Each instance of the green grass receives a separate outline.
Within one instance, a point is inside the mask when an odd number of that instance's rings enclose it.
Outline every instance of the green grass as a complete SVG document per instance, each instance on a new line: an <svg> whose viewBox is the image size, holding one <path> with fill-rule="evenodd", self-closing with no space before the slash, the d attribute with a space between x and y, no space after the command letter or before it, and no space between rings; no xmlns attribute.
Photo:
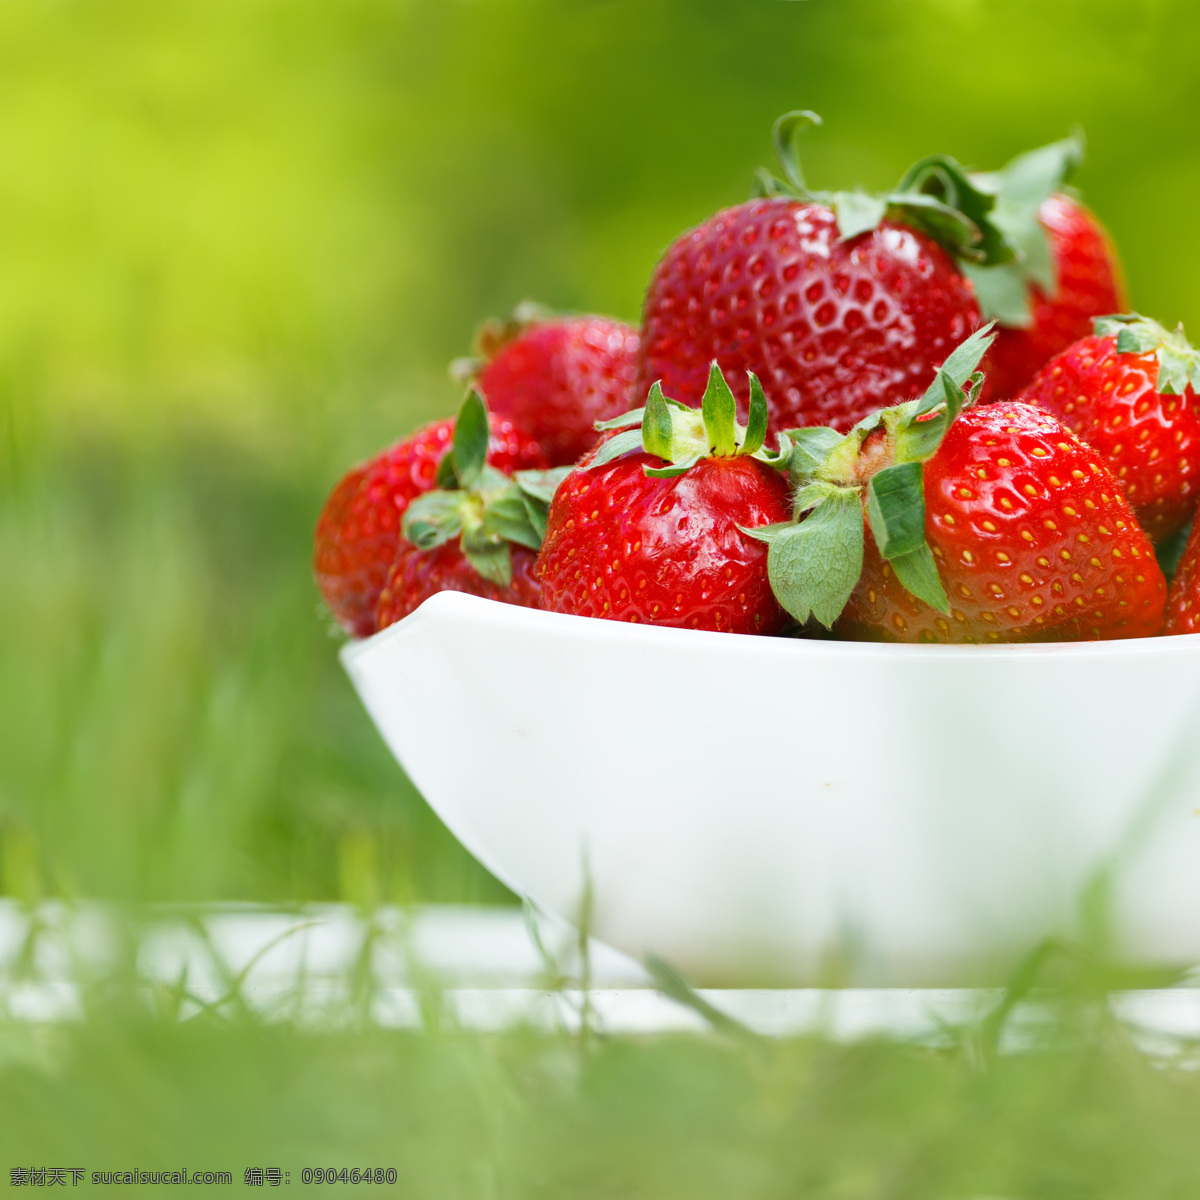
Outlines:
<svg viewBox="0 0 1200 1200"><path fill-rule="evenodd" d="M1194 1070L1164 1069L1131 1048L1120 1031L1093 1020L1086 1040L1050 1044L1037 1053L983 1058L960 1046L936 1051L874 1039L850 1046L800 1038L754 1045L697 1036L576 1040L518 1032L488 1037L445 1028L432 1034L351 1028L332 1035L213 1019L178 1025L134 1015L118 1005L95 1015L86 1028L3 1029L4 1087L0 1092L0 1162L110 1169L231 1170L239 1186L245 1166L277 1166L291 1171L295 1191L304 1167L396 1167L400 1194L428 1197L807 1197L846 1200L1011 1197L1026 1200L1189 1198L1194 1195L1200 1160L1194 1129L1200 1116L1200 1078ZM1083 1028L1083 1010L1072 1009L1071 1029Z"/></svg>

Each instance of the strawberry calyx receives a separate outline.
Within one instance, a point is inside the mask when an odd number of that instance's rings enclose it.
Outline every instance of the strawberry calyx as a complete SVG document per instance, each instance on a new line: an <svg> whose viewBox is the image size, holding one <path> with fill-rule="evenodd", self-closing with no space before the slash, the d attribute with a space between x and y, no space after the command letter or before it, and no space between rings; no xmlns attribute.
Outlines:
<svg viewBox="0 0 1200 1200"><path fill-rule="evenodd" d="M1172 333L1155 321L1136 313L1101 316L1094 321L1094 332L1097 337L1115 336L1117 353L1147 354L1154 353L1158 363L1156 390L1161 394L1182 394L1189 386L1200 393L1200 353L1188 342L1181 323Z"/></svg>
<svg viewBox="0 0 1200 1200"><path fill-rule="evenodd" d="M480 392L470 389L457 415L451 447L439 464L436 480L438 486L411 501L400 523L402 536L421 550L432 550L455 539L472 568L483 578L503 588L512 583L511 543L538 552L545 534L549 507L556 489L571 468L517 471L511 478L487 464L489 426L486 406Z"/></svg>
<svg viewBox="0 0 1200 1200"><path fill-rule="evenodd" d="M830 428L810 428L788 431L780 438L791 444L785 462L794 490L793 521L743 531L768 545L768 576L780 605L802 625L811 618L830 629L845 607L862 573L865 543L864 512L881 557L889 562L901 584L915 597L946 614L950 606L925 534L924 462L934 455L957 416L977 399L984 376L976 369L995 337L991 323L963 341L936 371L934 380L921 398L872 413L844 435Z"/></svg>
<svg viewBox="0 0 1200 1200"><path fill-rule="evenodd" d="M650 477L674 477L682 474L704 458L752 457L781 469L785 464L788 451L783 448L773 453L765 448L769 412L764 391L755 373L748 372L750 399L747 425L743 426L736 420L736 400L715 359L710 370L700 409L695 409L664 395L659 380L650 387L645 406L608 421L596 423L597 431L619 431L601 446L585 470L601 466L627 454L645 452L664 460L668 466L643 468Z"/></svg>
<svg viewBox="0 0 1200 1200"><path fill-rule="evenodd" d="M798 141L804 130L822 123L818 114L803 109L783 114L773 125L773 144L787 180L780 180L761 169L757 176L757 189L761 195L788 196L829 206L834 212L843 241L875 228L889 215L912 225L943 246L956 260L985 264L1007 262L1015 252L989 217L995 198L975 185L964 168L948 155L927 156L908 169L895 188L879 195L861 191L815 191L807 187L799 162Z"/></svg>
<svg viewBox="0 0 1200 1200"><path fill-rule="evenodd" d="M822 122L812 111L799 110L783 114L773 125L773 142L786 179L782 180L761 169L757 174L756 193L765 196L785 196L826 205L833 210L843 241L876 228L886 218L898 219L928 236L949 253L973 284L983 317L1006 326L1025 328L1033 323L1030 288L1035 285L1051 296L1056 292L1057 280L1048 236L1037 215L1043 201L1061 189L1082 160L1085 147L1081 133L1018 156L996 173L971 173L949 155L930 155L911 166L892 190L879 194L854 191L813 191L806 185L799 161L798 142L803 131Z"/></svg>
<svg viewBox="0 0 1200 1200"><path fill-rule="evenodd" d="M1048 233L1039 216L1041 205L1051 196L1063 190L1085 157L1085 141L1081 130L1076 129L1066 138L1016 156L997 172L971 174L972 185L995 199L988 219L999 230L1013 251L1012 259L994 264L960 263L961 268L974 285L982 313L1009 328L1029 328L1034 324L1030 295L1033 285L1053 299L1058 290L1057 272Z"/></svg>

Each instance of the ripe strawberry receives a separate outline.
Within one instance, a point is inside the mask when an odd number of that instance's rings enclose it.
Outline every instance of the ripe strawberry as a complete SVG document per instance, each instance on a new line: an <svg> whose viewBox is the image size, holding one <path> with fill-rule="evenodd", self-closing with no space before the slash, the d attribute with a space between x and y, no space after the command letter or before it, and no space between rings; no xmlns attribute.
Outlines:
<svg viewBox="0 0 1200 1200"><path fill-rule="evenodd" d="M1096 335L1082 339L1052 359L1019 397L1052 413L1094 448L1114 474L1146 533L1157 543L1186 525L1196 508L1200 473L1200 406L1195 388L1200 387L1200 355L1186 342L1181 329L1171 335L1155 322L1135 315L1103 318L1095 322Z"/></svg>
<svg viewBox="0 0 1200 1200"><path fill-rule="evenodd" d="M1192 529L1169 591L1166 624L1164 632L1169 635L1195 633L1200 633L1200 521Z"/></svg>
<svg viewBox="0 0 1200 1200"><path fill-rule="evenodd" d="M795 148L797 134L820 118L798 111L776 121L774 140L788 183L760 172L761 199L723 211L673 244L652 276L643 318L637 387L639 395L657 378L669 393L691 400L699 394L712 358L728 370L753 369L763 376L774 429L824 424L844 431L871 412L919 393L933 380L936 364L984 317L1020 324L1027 319L1029 290L1038 279L1053 284L1045 231L1036 219L1037 207L1058 185L1082 149L1075 139L1028 154L998 175L973 180L953 158L933 155L913 165L894 190L877 198L858 192L811 192L804 183ZM739 401L747 396L739 381Z"/></svg>
<svg viewBox="0 0 1200 1200"><path fill-rule="evenodd" d="M537 553L520 545L511 547L511 581L504 587L479 575L457 544L444 544L432 550L423 550L410 543L402 541L379 598L376 615L377 628L381 630L409 615L433 594L442 591L456 591L532 608L540 607L541 585L536 576Z"/></svg>
<svg viewBox="0 0 1200 1200"><path fill-rule="evenodd" d="M347 473L334 488L320 514L315 531L313 572L327 607L345 631L353 636L366 637L376 631L375 612L380 592L399 545L401 519L411 500L435 486L439 464L450 448L455 420L447 418L427 425ZM503 471L546 466L536 442L509 422L503 420L494 424L488 462Z"/></svg>
<svg viewBox="0 0 1200 1200"><path fill-rule="evenodd" d="M538 441L551 467L573 463L598 442L595 422L607 420L632 408L638 332L626 324L602 316L548 317L530 306L518 308L510 322L488 322L476 337L481 359L462 360L459 373L471 372L492 413L512 420Z"/></svg>
<svg viewBox="0 0 1200 1200"><path fill-rule="evenodd" d="M658 379L667 394L694 402L702 391L713 359L736 381L749 369L761 374L774 430L821 423L844 429L876 409L919 393L932 377L935 364L980 321L972 291L949 255L929 237L892 219L846 240L833 210L826 205L766 197L723 210L673 244L654 271L646 297L637 387L639 395ZM735 381L734 388L743 405L748 398L745 385Z"/></svg>
<svg viewBox="0 0 1200 1200"><path fill-rule="evenodd" d="M790 463L799 522L758 533L770 542L769 570L778 599L801 622L811 616L849 638L938 642L1080 640L1154 635L1162 630L1166 585L1150 543L1100 458L1052 416L1028 405L1008 401L962 410L964 384L969 385L968 405L976 399L983 377L971 374L992 339L982 330L954 352L923 399L880 412L843 437L831 430L798 430Z"/></svg>
<svg viewBox="0 0 1200 1200"><path fill-rule="evenodd" d="M1072 198L1058 192L1044 200L1038 209L1038 219L1049 240L1051 270L1042 276L1043 282L1030 283L1030 313L1026 324L1001 329L985 365L988 374L983 393L984 401L1016 397L1042 366L1067 346L1090 333L1094 317L1122 311L1125 305L1115 250L1102 226L1089 211Z"/></svg>
<svg viewBox="0 0 1200 1200"><path fill-rule="evenodd" d="M404 513L398 550L378 599L376 623L379 630L408 615L436 591L453 590L528 607L537 606L541 590L533 571L543 535L549 503L566 470L519 471L512 478L485 463L489 445L488 413L481 395L472 388L457 417L451 450L438 475L441 486L412 499Z"/></svg>
<svg viewBox="0 0 1200 1200"><path fill-rule="evenodd" d="M640 428L626 428L606 442L565 479L554 498L538 567L546 610L610 619L739 633L776 633L785 619L771 592L766 572L766 549L740 528L787 519L789 494L782 478L767 462L762 448L767 426L767 406L757 379L750 379L750 422L745 429L735 423L735 399L714 362L700 412L664 398L660 386L652 387L646 407L609 427L640 421Z"/></svg>

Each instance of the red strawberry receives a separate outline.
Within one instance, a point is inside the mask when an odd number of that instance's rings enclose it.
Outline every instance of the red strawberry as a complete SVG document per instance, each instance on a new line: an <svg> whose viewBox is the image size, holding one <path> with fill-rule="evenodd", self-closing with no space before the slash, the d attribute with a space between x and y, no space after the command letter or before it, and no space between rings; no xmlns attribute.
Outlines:
<svg viewBox="0 0 1200 1200"><path fill-rule="evenodd" d="M414 611L426 599L437 591L453 590L529 607L537 606L541 589L533 572L551 497L566 471L521 471L511 477L485 464L489 443L488 414L481 395L472 388L457 418L451 450L438 475L441 486L411 500L404 514L397 552L378 600L377 627L381 629Z"/></svg>
<svg viewBox="0 0 1200 1200"><path fill-rule="evenodd" d="M480 575L457 544L448 543L431 550L423 550L403 540L379 597L376 618L377 628L383 629L407 616L432 595L441 591L456 591L527 607L539 607L541 587L535 573L537 554L520 545L511 547L511 579L508 585L501 585Z"/></svg>
<svg viewBox="0 0 1200 1200"><path fill-rule="evenodd" d="M1169 335L1158 323L1136 316L1103 318L1095 322L1096 335L1082 339L1053 358L1021 394L1021 400L1049 411L1091 445L1116 476L1143 529L1156 542L1184 527L1196 509L1200 472L1200 406L1195 388L1200 386L1200 355L1186 342L1181 330Z"/></svg>
<svg viewBox="0 0 1200 1200"><path fill-rule="evenodd" d="M1015 401L979 406L960 414L966 382L974 399L982 379L969 376L991 339L977 334L955 352L923 399L884 411L843 437L830 430L800 430L790 462L800 522L759 534L770 541L769 568L778 598L799 621L813 616L850 638L938 642L1029 641L1100 639L1154 635L1162 629L1166 586L1150 544L1108 470L1093 451L1049 414Z"/></svg>
<svg viewBox="0 0 1200 1200"><path fill-rule="evenodd" d="M946 252L924 234L891 220L848 240L843 238L831 207L782 198L754 200L720 212L672 245L652 275L645 303L637 393L659 379L666 394L694 402L703 390L713 359L728 373L743 405L749 396L741 380L749 369L761 374L774 429L823 423L844 430L874 410L919 393L931 380L936 363L980 321L972 290Z"/></svg>
<svg viewBox="0 0 1200 1200"><path fill-rule="evenodd" d="M476 341L485 361L466 360L493 414L511 419L538 441L551 467L573 463L597 443L596 422L610 419L632 407L638 337L636 329L610 318L595 316L545 318L535 311L519 309L510 322L485 324Z"/></svg>
<svg viewBox="0 0 1200 1200"><path fill-rule="evenodd" d="M785 621L766 578L766 549L739 528L787 519L789 494L780 474L760 459L767 423L766 403L756 379L751 381L750 424L745 430L735 425L735 398L714 363L700 413L665 399L659 386L652 387L638 429L626 429L604 444L567 477L554 497L538 568L543 586L544 609L616 620L741 633L776 633Z"/></svg>
<svg viewBox="0 0 1200 1200"><path fill-rule="evenodd" d="M375 613L378 597L399 545L401 519L411 500L435 486L438 467L451 445L455 420L449 418L429 424L352 470L338 482L320 514L315 531L313 567L315 577L328 609L346 632L359 638L376 632ZM546 464L536 443L508 421L499 421L493 428L488 461L500 471L542 467Z"/></svg>
<svg viewBox="0 0 1200 1200"><path fill-rule="evenodd" d="M827 424L842 431L875 410L919 394L932 380L937 363L980 322L980 306L959 265L991 266L1016 261L1017 249L991 215L995 197L975 187L956 161L941 155L920 161L887 195L812 192L805 186L795 151L796 134L818 120L813 113L788 113L776 123L773 137L789 183L759 175L767 196L720 212L671 246L653 274L644 309L637 384L639 395L656 379L670 395L693 401L704 387L709 363L715 360L735 378L739 401L747 401L741 373L751 369L763 377L773 428Z"/></svg>
<svg viewBox="0 0 1200 1200"><path fill-rule="evenodd" d="M1171 585L1168 599L1166 624L1164 632L1171 635L1179 634L1200 633L1200 521L1193 528Z"/></svg>
<svg viewBox="0 0 1200 1200"><path fill-rule="evenodd" d="M1103 227L1081 204L1064 194L1055 194L1043 201L1037 214L1048 236L1053 265L1053 281L1048 288L1036 283L1031 285L1029 326L1001 329L986 364L988 374L983 394L985 400L1015 397L1041 367L1067 346L1090 333L1094 317L1122 311L1125 305L1115 251Z"/></svg>

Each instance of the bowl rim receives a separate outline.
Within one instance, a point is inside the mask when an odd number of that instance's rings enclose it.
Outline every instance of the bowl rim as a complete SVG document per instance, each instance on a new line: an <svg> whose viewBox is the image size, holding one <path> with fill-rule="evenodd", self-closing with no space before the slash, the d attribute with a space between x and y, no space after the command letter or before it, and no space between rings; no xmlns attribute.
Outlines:
<svg viewBox="0 0 1200 1200"><path fill-rule="evenodd" d="M367 638L347 640L338 653L345 666L370 654L424 623L449 619L525 631L534 630L549 638L596 641L621 640L627 645L649 647L693 645L697 653L722 653L782 655L801 658L878 659L904 661L916 659L975 660L1113 659L1131 656L1157 658L1200 649L1200 633L1111 640L984 644L940 644L850 641L739 634L603 619L534 609L454 591L443 591L430 596L412 614Z"/></svg>

